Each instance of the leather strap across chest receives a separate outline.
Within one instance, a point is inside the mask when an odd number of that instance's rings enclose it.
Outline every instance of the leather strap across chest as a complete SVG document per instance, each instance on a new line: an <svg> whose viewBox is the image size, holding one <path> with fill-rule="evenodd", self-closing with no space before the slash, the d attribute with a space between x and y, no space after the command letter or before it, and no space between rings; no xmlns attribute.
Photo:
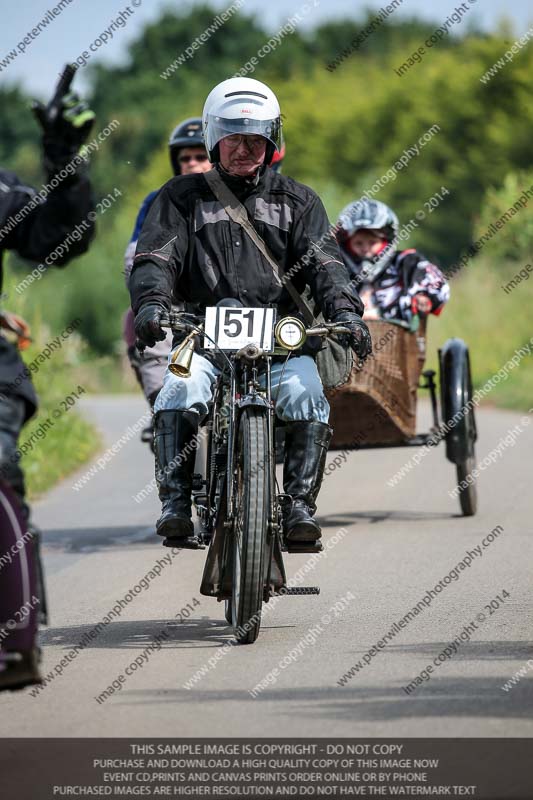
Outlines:
<svg viewBox="0 0 533 800"><path fill-rule="evenodd" d="M277 282L285 287L301 312L307 325L312 326L315 321L312 309L296 289L289 278L285 276L282 269L272 256L266 244L253 225L248 216L246 208L238 199L224 181L216 169L212 169L208 172L204 173L204 177L215 196L219 201L232 221L241 226L272 268Z"/></svg>

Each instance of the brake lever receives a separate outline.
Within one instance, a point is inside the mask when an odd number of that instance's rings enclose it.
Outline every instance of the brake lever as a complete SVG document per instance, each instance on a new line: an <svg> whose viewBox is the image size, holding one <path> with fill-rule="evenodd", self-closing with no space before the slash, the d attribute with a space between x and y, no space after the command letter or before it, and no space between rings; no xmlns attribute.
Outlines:
<svg viewBox="0 0 533 800"><path fill-rule="evenodd" d="M167 312L162 314L159 321L160 327L170 328L173 332L178 331L189 333L200 329L203 323L199 322L192 322L185 319L181 319L182 313L180 312Z"/></svg>
<svg viewBox="0 0 533 800"><path fill-rule="evenodd" d="M350 334L351 330L345 326L332 324L331 325L325 324L327 325L317 326L312 328L306 329L306 336L327 336L331 334Z"/></svg>

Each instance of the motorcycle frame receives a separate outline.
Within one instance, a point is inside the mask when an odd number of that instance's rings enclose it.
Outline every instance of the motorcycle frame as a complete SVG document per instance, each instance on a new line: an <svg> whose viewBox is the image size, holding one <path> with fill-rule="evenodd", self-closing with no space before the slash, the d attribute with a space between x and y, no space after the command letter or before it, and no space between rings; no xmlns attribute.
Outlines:
<svg viewBox="0 0 533 800"><path fill-rule="evenodd" d="M265 559L264 594L265 602L287 584L281 552L281 510L276 489L275 430L275 411L272 399L271 370L272 357L264 354L252 361L237 353L230 356L231 372L225 364L217 380L213 395L213 403L210 414L211 422L207 452L206 475L206 506L204 518L209 533L224 537L219 545L222 549L222 571L215 595L218 600L228 599L228 593L231 586L231 553L236 513L236 482L238 451L238 438L241 415L247 407L255 407L265 414L268 444L264 465L257 465L266 471L268 483L269 511ZM226 444L227 450L225 460L225 473L222 481L219 470L213 472L212 465ZM229 403L227 430L223 435L220 425L221 410L226 399ZM266 384L263 390L259 384L260 373L264 374ZM215 442L222 434L226 442ZM217 484L211 485L214 476Z"/></svg>

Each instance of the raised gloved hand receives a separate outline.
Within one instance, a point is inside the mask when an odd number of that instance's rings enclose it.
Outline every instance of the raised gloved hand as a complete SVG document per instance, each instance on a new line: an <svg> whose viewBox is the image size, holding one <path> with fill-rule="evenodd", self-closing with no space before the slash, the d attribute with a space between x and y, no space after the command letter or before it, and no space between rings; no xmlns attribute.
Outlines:
<svg viewBox="0 0 533 800"><path fill-rule="evenodd" d="M346 347L350 346L362 361L372 353L372 340L367 326L361 317L354 312L344 310L336 313L331 321L337 324L341 324L350 329L350 334L346 334L338 337L339 341Z"/></svg>
<svg viewBox="0 0 533 800"><path fill-rule="evenodd" d="M67 65L59 82L53 97L47 106L37 101L32 104L32 110L43 132L44 165L50 174L60 170L73 159L87 139L94 122L95 115L86 102L80 99L78 95L70 91L70 86L75 70L71 65Z"/></svg>
<svg viewBox="0 0 533 800"><path fill-rule="evenodd" d="M158 303L149 303L141 307L135 318L135 332L139 340L148 347L153 347L157 341L161 341L165 339L166 335L165 331L161 328L160 321L163 314L165 313L166 309Z"/></svg>

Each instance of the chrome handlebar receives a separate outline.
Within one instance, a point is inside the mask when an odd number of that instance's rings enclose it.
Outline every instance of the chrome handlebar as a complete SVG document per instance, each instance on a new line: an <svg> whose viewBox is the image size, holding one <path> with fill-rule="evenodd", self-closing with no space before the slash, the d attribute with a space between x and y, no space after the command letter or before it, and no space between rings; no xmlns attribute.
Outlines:
<svg viewBox="0 0 533 800"><path fill-rule="evenodd" d="M165 327L177 331L191 332L197 329L200 333L199 329L204 320L203 317L185 313L186 312L171 312L166 313L161 316L160 323L161 327ZM347 334L351 332L347 326L324 322L323 324L305 329L306 337L313 336L325 336ZM190 318L195 320L193 323Z"/></svg>

